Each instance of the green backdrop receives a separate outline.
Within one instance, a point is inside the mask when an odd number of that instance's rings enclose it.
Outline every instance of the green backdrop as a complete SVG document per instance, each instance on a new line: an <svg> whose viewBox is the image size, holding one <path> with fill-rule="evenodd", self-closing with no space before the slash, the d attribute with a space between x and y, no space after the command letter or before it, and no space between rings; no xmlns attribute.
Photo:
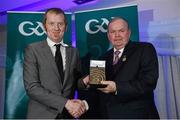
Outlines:
<svg viewBox="0 0 180 120"><path fill-rule="evenodd" d="M139 41L139 37L138 20L138 16L137 5L131 5L133 6L128 6L112 8L94 10L84 11L75 12L75 18L76 38L76 46L79 50L82 63L83 75L89 74L89 63L91 59L97 60L95 59L97 59L108 50L112 48L112 46L109 42L109 41L107 37L107 26L110 20L114 17L122 17L127 20L131 29L131 34L130 39L133 41ZM80 96L84 96L84 93L83 95Z"/></svg>
<svg viewBox="0 0 180 120"><path fill-rule="evenodd" d="M111 48L111 46L107 38L107 26L110 20L114 17L122 17L126 19L128 21L131 28L132 33L130 39L133 41L139 41L138 19L138 17L137 6L135 5L132 6L123 7L113 8L103 9L87 11L83 11L75 12L76 33L76 39L77 41L76 46L80 51L80 56L84 58L84 57L91 56L92 59L96 59L97 58Z"/></svg>

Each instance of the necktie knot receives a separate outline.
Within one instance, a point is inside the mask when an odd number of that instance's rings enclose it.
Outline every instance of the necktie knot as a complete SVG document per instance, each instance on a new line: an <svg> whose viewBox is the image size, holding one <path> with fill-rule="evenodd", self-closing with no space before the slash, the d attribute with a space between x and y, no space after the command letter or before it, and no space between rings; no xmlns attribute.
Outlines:
<svg viewBox="0 0 180 120"><path fill-rule="evenodd" d="M56 49L60 49L61 44L56 44L53 46L56 46Z"/></svg>
<svg viewBox="0 0 180 120"><path fill-rule="evenodd" d="M119 52L118 50L114 52L115 56L119 56L120 52L120 50Z"/></svg>

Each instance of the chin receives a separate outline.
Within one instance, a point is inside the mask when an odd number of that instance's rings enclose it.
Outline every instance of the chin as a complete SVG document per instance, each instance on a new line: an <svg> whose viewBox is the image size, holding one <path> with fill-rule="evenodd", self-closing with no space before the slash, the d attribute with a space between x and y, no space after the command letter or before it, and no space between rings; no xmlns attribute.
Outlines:
<svg viewBox="0 0 180 120"><path fill-rule="evenodd" d="M59 39L56 39L52 38L53 41L57 43L60 42Z"/></svg>

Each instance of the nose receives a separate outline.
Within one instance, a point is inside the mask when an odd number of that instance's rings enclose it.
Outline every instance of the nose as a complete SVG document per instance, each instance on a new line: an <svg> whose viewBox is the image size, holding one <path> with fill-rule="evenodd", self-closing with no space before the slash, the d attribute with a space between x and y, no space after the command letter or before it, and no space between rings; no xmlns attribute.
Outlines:
<svg viewBox="0 0 180 120"><path fill-rule="evenodd" d="M119 35L120 37L119 32L115 32L115 37L119 37Z"/></svg>
<svg viewBox="0 0 180 120"><path fill-rule="evenodd" d="M59 25L57 24L55 24L54 27L55 30L59 30Z"/></svg>

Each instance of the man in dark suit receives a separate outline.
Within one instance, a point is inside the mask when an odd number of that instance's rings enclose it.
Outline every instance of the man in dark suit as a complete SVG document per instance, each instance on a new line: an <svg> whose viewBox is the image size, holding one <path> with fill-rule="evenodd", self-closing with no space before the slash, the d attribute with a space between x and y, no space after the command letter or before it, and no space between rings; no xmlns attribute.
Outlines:
<svg viewBox="0 0 180 120"><path fill-rule="evenodd" d="M44 27L46 31L47 35L47 39L43 41L30 44L25 50L24 67L23 75L24 77L24 82L25 88L30 99L29 101L28 108L27 118L45 119L50 118L48 119L61 118L77 118L81 116L88 108L86 101L81 100L77 99L73 99L74 97L74 92L77 87L78 86L82 88L84 87L85 79L80 79L81 75L81 68L79 54L77 49L69 46L63 42L63 38L65 30L66 32L67 23L64 12L58 8L51 8L46 11L44 21Z"/></svg>
<svg viewBox="0 0 180 120"><path fill-rule="evenodd" d="M102 84L107 84L107 87L103 88L99 88L100 92L100 98L101 102L100 103L102 115L103 118L126 118L130 119L135 118L135 119L142 118L148 119L149 118L159 118L159 116L156 107L155 107L153 90L156 88L158 77L158 61L155 49L152 44L148 43L137 42L133 42L129 41L131 31L128 24L126 20L122 18L115 18L108 24L108 30L107 35L110 42L112 43L113 47L112 49L106 52L107 53L100 58L106 61L106 74L107 80L102 82Z"/></svg>

